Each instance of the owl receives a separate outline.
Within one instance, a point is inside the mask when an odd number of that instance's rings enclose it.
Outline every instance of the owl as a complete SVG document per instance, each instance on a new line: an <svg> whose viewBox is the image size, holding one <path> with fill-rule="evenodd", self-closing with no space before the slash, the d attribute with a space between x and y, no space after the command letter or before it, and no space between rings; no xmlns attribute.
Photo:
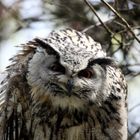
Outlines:
<svg viewBox="0 0 140 140"><path fill-rule="evenodd" d="M0 140L127 140L127 88L124 76L114 60L106 55L100 44L96 42L89 36L84 33L71 29L63 29L51 32L47 38L37 38L19 46L23 48L21 52L11 59L12 63L8 66L6 71L7 73L6 78L1 82L0 97Z"/></svg>

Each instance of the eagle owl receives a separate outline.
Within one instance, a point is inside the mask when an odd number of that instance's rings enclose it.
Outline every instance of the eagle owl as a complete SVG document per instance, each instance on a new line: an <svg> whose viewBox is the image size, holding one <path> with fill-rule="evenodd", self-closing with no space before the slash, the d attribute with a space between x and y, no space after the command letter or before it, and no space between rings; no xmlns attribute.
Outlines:
<svg viewBox="0 0 140 140"><path fill-rule="evenodd" d="M0 97L0 140L127 140L127 110L126 99L127 87L123 75L115 62L111 58L106 56L106 54L102 49L100 44L96 42L89 36L84 33L71 29L62 29L64 30L54 31L45 39L37 38L20 46L24 49L12 59L12 64L7 67L7 77L1 82Z"/></svg>

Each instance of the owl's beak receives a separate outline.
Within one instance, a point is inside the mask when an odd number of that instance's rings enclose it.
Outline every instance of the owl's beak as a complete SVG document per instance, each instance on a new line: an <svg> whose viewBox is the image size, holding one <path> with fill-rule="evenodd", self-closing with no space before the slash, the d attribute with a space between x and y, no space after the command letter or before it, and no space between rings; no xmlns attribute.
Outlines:
<svg viewBox="0 0 140 140"><path fill-rule="evenodd" d="M74 81L73 83L73 79L69 79L67 82L66 89L67 87L68 92L68 96L71 96L73 85Z"/></svg>

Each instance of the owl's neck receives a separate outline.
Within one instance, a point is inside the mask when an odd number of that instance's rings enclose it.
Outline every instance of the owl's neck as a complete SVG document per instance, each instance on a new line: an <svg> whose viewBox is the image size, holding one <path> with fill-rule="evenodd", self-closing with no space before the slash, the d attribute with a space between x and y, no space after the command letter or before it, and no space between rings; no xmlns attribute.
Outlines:
<svg viewBox="0 0 140 140"><path fill-rule="evenodd" d="M35 125L37 126L36 131L41 127L42 129L41 135L45 136L43 140L46 140L45 137L49 137L52 140L51 137L55 139L62 140L77 140L81 139L86 140L91 138L93 140L97 138L98 139L111 139L115 138L108 134L111 131L113 131L116 140L121 140L121 134L119 131L123 125L122 123L123 123L117 111L119 110L115 110L110 114L109 106L110 106L115 109L115 107L110 105L103 105L107 108L99 108L98 106L94 105L91 106L85 110L78 110L76 109L72 111L67 108L63 109L61 108L57 108L57 109L52 107L51 104L44 104L47 106L42 106L37 114L35 114L34 118L35 120L35 116L40 119ZM116 126L111 126L108 124L112 123ZM103 134L105 135L101 137L102 133Z"/></svg>
<svg viewBox="0 0 140 140"><path fill-rule="evenodd" d="M33 109L32 110L32 115L33 113L36 117L41 118L40 122L46 123L50 126L52 126L56 123L58 127L69 127L81 124L84 122L85 122L89 119L86 117L90 116L88 115L88 105L87 105L80 99L74 96L69 97L67 96L62 97L58 95L54 96L51 95L51 94L44 92L46 93L39 92L39 94L34 94L34 90L35 92L37 88L38 91L42 91L36 87L35 86L32 90L33 99L33 103L31 105Z"/></svg>
<svg viewBox="0 0 140 140"><path fill-rule="evenodd" d="M56 99L51 100L50 97L46 96L41 96L31 105L34 105L30 108L34 108L32 112L33 123L32 121L33 126L36 126L36 131L40 130L41 128L41 133L44 137L49 136L51 140L52 140L51 137L60 137L60 138L57 139L63 140L61 137L70 137L71 133L73 133L73 137L73 138L69 140L79 140L81 137L81 140L84 136L86 138L84 140L88 137L92 137L92 140L94 140L94 137L98 139L114 139L113 135L115 135L115 139L117 140L121 140L121 135L120 130L127 126L126 125L122 119L121 120L123 114L119 112L121 105L120 106L121 100L108 101L104 102L102 106L97 105L95 104L84 106L84 104L80 103L72 104L70 101L68 105L66 100L65 99L65 104L63 104L61 99L57 101ZM113 134L111 137L110 132L111 130ZM103 133L104 137L100 137ZM113 126L109 124L114 124ZM67 140L67 139L64 138L64 140ZM77 139L75 138L74 137L77 137ZM70 97L70 100L72 101ZM125 111L124 114L126 113Z"/></svg>
<svg viewBox="0 0 140 140"><path fill-rule="evenodd" d="M59 108L55 108L50 105L47 105L47 103L44 107L42 106L36 115L39 118L41 118L40 123L46 123L49 127L53 127L54 125L58 128L56 129L63 128L67 128L80 125L81 124L88 121L88 111L86 110L70 109L69 111L69 108L64 108L66 109L62 108L58 107Z"/></svg>

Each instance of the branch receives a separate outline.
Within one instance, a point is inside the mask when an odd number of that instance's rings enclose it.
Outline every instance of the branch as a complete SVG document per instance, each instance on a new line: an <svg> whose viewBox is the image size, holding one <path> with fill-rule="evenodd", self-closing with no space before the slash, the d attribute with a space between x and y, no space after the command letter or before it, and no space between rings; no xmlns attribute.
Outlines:
<svg viewBox="0 0 140 140"><path fill-rule="evenodd" d="M140 102L139 104L137 104L130 109L129 110L128 112L130 113L132 111L139 106L140 106Z"/></svg>
<svg viewBox="0 0 140 140"><path fill-rule="evenodd" d="M140 131L140 127L138 127L134 133L127 139L129 140L133 140L133 139L138 132Z"/></svg>
<svg viewBox="0 0 140 140"><path fill-rule="evenodd" d="M83 33L88 31L98 25L91 25L87 27L83 30L82 31Z"/></svg>
<svg viewBox="0 0 140 140"><path fill-rule="evenodd" d="M107 24L104 24L104 23L98 15L96 11L89 1L88 0L84 0L84 1L87 5L92 11L98 19L99 21L103 26L108 33L112 36L115 34L105 25Z"/></svg>
<svg viewBox="0 0 140 140"><path fill-rule="evenodd" d="M98 19L101 24L102 26L103 24L103 26L108 33L110 36L111 34L111 38L115 39L119 44L123 43L121 42L115 37L115 33L111 31L111 30L101 19L98 15L96 11L89 1L88 0L84 0L84 1L87 5L92 11ZM88 30L98 25L94 25L92 26L91 26L83 30L83 32Z"/></svg>
<svg viewBox="0 0 140 140"><path fill-rule="evenodd" d="M140 43L140 41L138 37L136 36L131 27L128 23L116 10L108 3L104 0L100 0L115 14L123 23L124 23L127 28L138 42Z"/></svg>

